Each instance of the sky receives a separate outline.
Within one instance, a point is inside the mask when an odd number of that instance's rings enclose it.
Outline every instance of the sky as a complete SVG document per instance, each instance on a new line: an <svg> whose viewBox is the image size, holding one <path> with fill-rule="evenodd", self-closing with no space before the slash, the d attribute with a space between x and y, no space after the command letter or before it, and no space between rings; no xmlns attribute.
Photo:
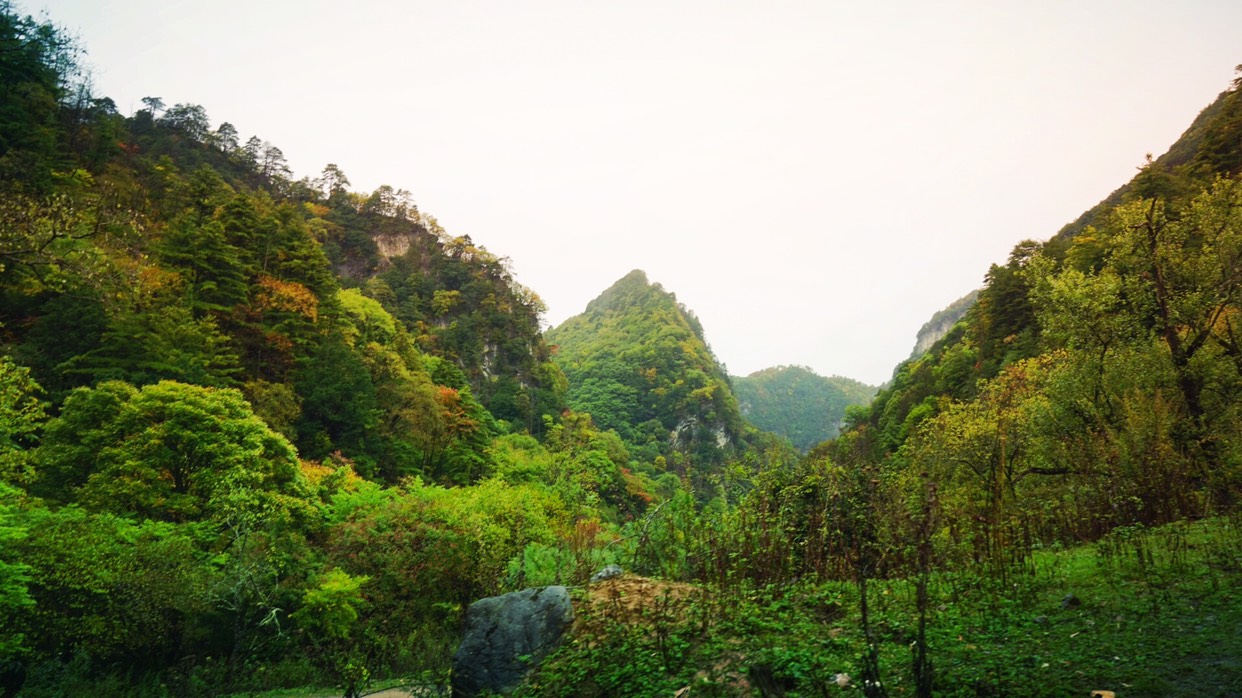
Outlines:
<svg viewBox="0 0 1242 698"><path fill-rule="evenodd" d="M512 260L515 277L545 300L547 324L563 322L631 269L642 269L699 316L715 355L737 376L775 365L797 365L878 385L910 354L918 329L935 312L983 283L984 273L1023 239L1046 239L1133 176L1147 153L1161 154L1230 82L1242 57L1242 2L1218 0L761 1L615 0L276 1L272 0L18 0L25 12L45 12L85 45L97 94L108 96L128 115L148 96L204 106L214 126L226 121L281 148L298 178L317 175L327 163L336 163L360 192L386 184L411 191L416 204L449 230Z"/></svg>

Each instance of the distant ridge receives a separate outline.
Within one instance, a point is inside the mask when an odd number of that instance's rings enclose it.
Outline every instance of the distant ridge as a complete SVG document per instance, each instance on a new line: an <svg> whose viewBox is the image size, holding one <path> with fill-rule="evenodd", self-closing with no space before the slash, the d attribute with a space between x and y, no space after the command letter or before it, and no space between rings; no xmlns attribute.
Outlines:
<svg viewBox="0 0 1242 698"><path fill-rule="evenodd" d="M758 428L786 437L795 447L804 452L824 441L836 437L848 406L868 404L878 388L851 379L837 376L823 377L804 366L780 366L757 371L745 377L732 377L733 384L743 416Z"/></svg>

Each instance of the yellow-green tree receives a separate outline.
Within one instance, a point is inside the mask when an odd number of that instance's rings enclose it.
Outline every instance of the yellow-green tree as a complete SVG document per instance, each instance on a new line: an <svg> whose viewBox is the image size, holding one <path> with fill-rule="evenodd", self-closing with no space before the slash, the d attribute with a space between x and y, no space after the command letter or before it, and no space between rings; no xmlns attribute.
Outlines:
<svg viewBox="0 0 1242 698"><path fill-rule="evenodd" d="M298 509L306 489L292 444L255 416L239 390L213 389L165 381L138 389L125 383L110 382L72 392L58 416L48 424L36 458L38 472L37 491L60 501L81 503L93 509L169 521L212 519L250 519Z"/></svg>

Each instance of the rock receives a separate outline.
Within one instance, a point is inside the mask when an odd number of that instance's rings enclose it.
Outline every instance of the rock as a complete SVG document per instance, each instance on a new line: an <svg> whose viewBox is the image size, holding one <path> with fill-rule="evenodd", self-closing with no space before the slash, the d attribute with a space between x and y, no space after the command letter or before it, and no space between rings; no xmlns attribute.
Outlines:
<svg viewBox="0 0 1242 698"><path fill-rule="evenodd" d="M452 683L452 696L474 697L485 691L507 695L517 688L531 669L535 668L544 657L558 646L564 632L573 620L573 610L568 591L563 585L528 589L475 601L467 610L464 638L453 658Z"/></svg>
<svg viewBox="0 0 1242 698"><path fill-rule="evenodd" d="M1034 621L1036 624L1043 625L1048 625L1048 617L1045 615L1040 615L1035 618Z"/></svg>
<svg viewBox="0 0 1242 698"><path fill-rule="evenodd" d="M1081 602L1073 593L1069 593L1062 599L1061 604L1062 609L1067 609L1080 606Z"/></svg>
<svg viewBox="0 0 1242 698"><path fill-rule="evenodd" d="M594 583L620 576L624 573L623 569L619 566L615 564L610 564L593 574L590 578L590 582Z"/></svg>

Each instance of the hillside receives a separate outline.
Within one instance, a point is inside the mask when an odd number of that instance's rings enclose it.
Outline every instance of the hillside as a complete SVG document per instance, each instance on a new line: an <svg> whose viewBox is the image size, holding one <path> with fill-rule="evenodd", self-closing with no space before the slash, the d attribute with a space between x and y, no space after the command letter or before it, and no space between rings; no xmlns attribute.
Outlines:
<svg viewBox="0 0 1242 698"><path fill-rule="evenodd" d="M1175 193L1165 187L1177 179L1168 177L1167 173L1196 174L1200 176L1214 172L1237 174L1240 164L1237 158L1240 105L1231 96L1231 91L1226 91L1201 111L1184 133L1161 155L1153 160L1148 172L1156 177L1136 178L1122 185L1103 200L1057 232L1053 239L1071 239L1112 209L1137 194L1141 196Z"/></svg>
<svg viewBox="0 0 1242 698"><path fill-rule="evenodd" d="M1193 414L1205 411L1198 398L1208 381L1226 380L1210 389L1233 395L1235 379L1219 373L1213 379L1193 374L1187 349L1193 354L1206 346L1220 359L1238 355L1233 316L1238 291L1236 243L1228 223L1212 234L1226 236L1205 248L1200 232L1183 230L1181 238L1164 239L1166 225L1189 214L1218 177L1235 177L1241 168L1242 101L1236 84L1202 112L1182 137L1107 200L1044 243L1025 241L1016 246L1005 264L992 266L985 278L986 284L959 323L926 351L897 367L892 384L876 396L869 419L880 452L895 453L924 420L944 410L952 400L971 400L979 395L981 381L991 380L1013 365L1053 351L1096 349L1094 382L1102 388L1110 370L1105 364L1122 345L1159 334L1167 355L1162 360L1179 385L1185 409ZM1182 289L1144 287L1126 274L1155 274L1152 264L1192 264L1200 253L1208 256L1196 274L1216 274L1215 282L1182 269L1159 269L1159 274L1187 285ZM1166 294L1198 293L1193 284L1217 284L1196 310L1183 306L1180 312L1212 314L1177 318ZM1145 243L1163 256L1160 262L1141 259L1123 228L1150 230L1158 237ZM1071 278L1095 304L1072 294L1068 286ZM1165 245L1181 247L1176 253L1162 251ZM1140 212L1154 203L1161 209ZM1106 400L1098 390L1093 399Z"/></svg>
<svg viewBox="0 0 1242 698"><path fill-rule="evenodd" d="M2 161L9 167L0 246L0 315L6 349L57 402L75 388L113 379L140 385L166 380L242 389L258 413L296 443L304 456L319 459L337 451L365 472L392 480L415 473L434 479L462 480L445 459L465 440L485 442L499 427L538 432L562 410L563 378L551 363L538 328L542 302L508 274L505 263L468 239L451 237L414 205L408 193L385 186L370 194L350 192L345 174L330 164L316 180L291 181L280 149L254 136L243 144L227 121L212 129L204 107L188 103L165 107L157 97L127 119L105 98L96 98L89 111L61 113L51 144L25 147L11 139Z"/></svg>
<svg viewBox="0 0 1242 698"><path fill-rule="evenodd" d="M5 692L132 695L136 685L161 685L159 695L208 695L289 685L307 679L358 685L353 657L383 675L443 666L451 651L463 602L516 585L549 566L567 578L599 559L592 537L642 513L656 484L627 470L631 458L619 439L564 409L564 380L539 332L542 302L480 244L448 234L402 190L385 185L370 193L352 191L341 168L329 163L318 177L293 180L280 148L256 136L242 142L234 125L210 122L205 107L148 97L134 114L124 117L109 98L92 94L78 45L57 26L0 2L0 467L0 676ZM430 649L413 659L404 648L413 634L426 638ZM675 477L659 487L665 499L681 491ZM579 540L577 559L565 546Z"/></svg>
<svg viewBox="0 0 1242 698"><path fill-rule="evenodd" d="M788 438L795 448L805 452L818 443L837 436L847 408L852 405L866 405L878 389L853 380L837 376L825 378L802 366L782 366L758 371L747 376L731 378L743 417L759 428Z"/></svg>
<svg viewBox="0 0 1242 698"><path fill-rule="evenodd" d="M547 332L546 339L555 349L554 360L567 377L567 402L575 411L589 413L601 429L615 430L625 441L654 456L679 454L698 464L716 466L741 443L743 424L728 378L707 345L699 320L658 284L649 282L644 272L635 269L588 303L586 310Z"/></svg>

